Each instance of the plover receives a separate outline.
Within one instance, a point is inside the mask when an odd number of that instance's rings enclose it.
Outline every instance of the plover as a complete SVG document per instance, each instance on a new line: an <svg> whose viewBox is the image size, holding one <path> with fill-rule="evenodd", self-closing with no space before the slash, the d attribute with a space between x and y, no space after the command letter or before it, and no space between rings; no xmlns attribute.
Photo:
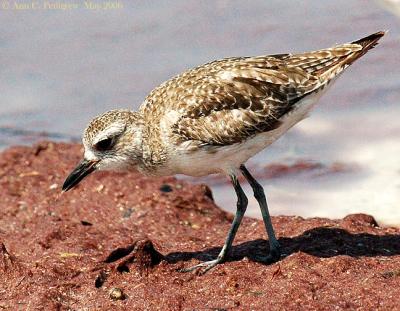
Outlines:
<svg viewBox="0 0 400 311"><path fill-rule="evenodd" d="M189 70L165 82L156 88L147 96L137 112L126 110L112 110L93 119L83 133L84 158L66 179L62 189L68 191L79 183L82 179L95 170L127 170L136 169L144 174L157 176L179 174L198 176L219 173L228 175L237 195L237 210L225 242L217 258L183 270L188 271L200 268L205 272L226 259L231 249L234 238L246 210L248 200L238 181L238 174L242 174L249 183L259 204L269 240L270 253L264 258L268 263L280 259L280 247L272 225L263 188L252 176L244 165L248 159L268 146L298 122L306 117L321 95L346 68L376 45L385 32L378 32L360 40L316 51L297 54L285 54L250 57L235 57L214 61Z"/></svg>

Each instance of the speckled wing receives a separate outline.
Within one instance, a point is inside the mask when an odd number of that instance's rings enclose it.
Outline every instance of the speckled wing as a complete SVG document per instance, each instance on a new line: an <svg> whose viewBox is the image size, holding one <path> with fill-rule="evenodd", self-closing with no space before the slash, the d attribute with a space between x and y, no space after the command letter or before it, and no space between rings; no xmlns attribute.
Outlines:
<svg viewBox="0 0 400 311"><path fill-rule="evenodd" d="M248 58L237 60L232 66L224 67L210 76L206 76L194 83L191 91L182 100L182 104L186 106L185 112L174 125L174 132L188 140L195 140L207 145L227 145L240 142L258 133L269 131L278 128L281 123L280 119L291 110L300 99L323 86L324 82L318 75L314 75L313 71L320 70L320 65L315 62L316 56L312 54L305 59L300 56L282 55L277 56ZM331 63L335 62L335 57L330 56ZM292 67L291 62L296 62ZM323 60L329 64L327 60Z"/></svg>
<svg viewBox="0 0 400 311"><path fill-rule="evenodd" d="M287 54L253 57L229 58L206 64L188 71L168 81L155 90L148 98L149 104L142 109L151 110L155 96L162 100L167 109L177 111L180 116L172 126L173 132L184 140L196 141L204 145L227 145L240 142L258 133L270 131L280 126L282 117L291 111L302 98L323 89L327 84L354 61L375 45L378 40L385 33L377 33L355 42L317 51L293 55Z"/></svg>
<svg viewBox="0 0 400 311"><path fill-rule="evenodd" d="M173 127L174 132L186 140L194 140L206 145L228 145L242 141L255 134L276 129L280 124L280 118L289 111L296 101L313 88L319 82L302 70L287 68L285 72L281 68L285 65L281 59L288 56L279 56L279 58L250 58L237 60L230 66L225 66L195 82L192 89L182 100L181 104L187 107Z"/></svg>

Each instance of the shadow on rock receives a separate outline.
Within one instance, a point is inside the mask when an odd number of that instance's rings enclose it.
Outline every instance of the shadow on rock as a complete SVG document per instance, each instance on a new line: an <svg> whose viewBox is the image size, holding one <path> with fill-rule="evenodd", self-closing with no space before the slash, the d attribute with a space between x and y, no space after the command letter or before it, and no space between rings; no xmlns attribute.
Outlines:
<svg viewBox="0 0 400 311"><path fill-rule="evenodd" d="M302 235L291 238L280 238L279 242L281 245L282 259L296 252L303 252L318 257L325 258L343 255L354 257L367 256L367 257L380 256L392 256L400 254L400 235L377 235L365 233L353 234L343 229L335 228L319 227L304 232ZM232 254L227 261L237 261L247 257L252 261L263 263L259 258L268 254L269 248L267 240L258 239L234 246ZM219 247L213 247L203 251L191 252L175 252L167 255L163 258L170 263L176 263L182 261L188 261L192 259L197 259L201 261L205 261L216 258L221 248Z"/></svg>

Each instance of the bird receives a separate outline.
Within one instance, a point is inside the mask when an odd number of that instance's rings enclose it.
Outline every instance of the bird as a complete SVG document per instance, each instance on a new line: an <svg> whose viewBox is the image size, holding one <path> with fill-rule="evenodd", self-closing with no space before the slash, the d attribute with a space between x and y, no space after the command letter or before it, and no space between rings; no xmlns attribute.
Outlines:
<svg viewBox="0 0 400 311"><path fill-rule="evenodd" d="M92 172L99 170L135 170L147 176L163 176L181 174L192 176L203 176L211 174L224 174L229 178L237 197L236 212L223 246L216 259L205 261L180 271L187 272L195 270L204 273L227 260L230 254L235 236L247 208L248 200L237 178L242 174L252 188L254 196L259 205L269 242L269 253L260 258L269 264L281 259L281 249L272 224L264 189L245 167L247 160L271 144L297 123L307 117L321 96L341 74L345 69L375 46L386 32L380 31L355 41L311 52L243 57L232 57L210 62L188 70L168 80L152 90L136 112L126 109L117 109L106 112L94 118L84 130L82 141L84 148L83 159L67 177L62 187L63 193L73 188Z"/></svg>

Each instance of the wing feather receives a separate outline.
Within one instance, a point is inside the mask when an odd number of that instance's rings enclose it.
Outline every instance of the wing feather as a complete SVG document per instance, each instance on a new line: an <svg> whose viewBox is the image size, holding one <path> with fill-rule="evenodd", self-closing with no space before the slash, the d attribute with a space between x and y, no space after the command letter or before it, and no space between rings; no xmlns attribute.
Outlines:
<svg viewBox="0 0 400 311"><path fill-rule="evenodd" d="M304 70L294 67L288 67L283 60L272 57L254 58L242 59L236 66L221 68L210 77L210 73L202 79L197 81L191 88L191 92L181 99L184 107L182 115L173 126L173 132L187 140L195 140L208 145L227 145L240 142L255 134L276 129L281 123L280 119L293 108L294 104L306 94L317 88L320 83L319 79L311 75Z"/></svg>
<svg viewBox="0 0 400 311"><path fill-rule="evenodd" d="M172 132L184 141L195 141L203 145L226 145L240 142L255 134L276 129L281 123L281 118L292 110L300 100L306 96L319 91L353 62L373 47L384 33L380 32L359 40L327 49L298 54L284 54L265 56L228 58L206 64L187 71L165 82L151 92L140 109L142 113L148 116L148 120L156 122L170 111L175 111L178 116L172 125Z"/></svg>

